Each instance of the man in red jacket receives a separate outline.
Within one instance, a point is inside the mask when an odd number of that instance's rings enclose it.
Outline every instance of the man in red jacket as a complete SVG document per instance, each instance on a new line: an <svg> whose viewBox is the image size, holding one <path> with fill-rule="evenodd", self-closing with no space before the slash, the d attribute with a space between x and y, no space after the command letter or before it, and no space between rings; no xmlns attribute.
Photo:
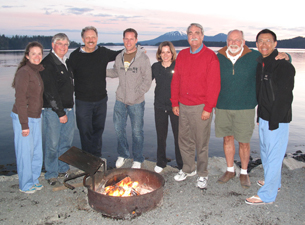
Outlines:
<svg viewBox="0 0 305 225"><path fill-rule="evenodd" d="M171 85L171 100L174 114L179 116L179 144L183 162L183 167L174 178L177 181L185 180L187 176L194 176L198 171L197 187L206 189L208 177L208 172L207 168L208 162L208 150L212 117L212 110L216 105L220 89L220 70L218 58L214 52L206 47L203 43L204 35L203 29L201 25L193 22L187 29L188 41L191 47L180 51L176 61L175 70ZM197 149L197 171L195 167L195 152Z"/></svg>

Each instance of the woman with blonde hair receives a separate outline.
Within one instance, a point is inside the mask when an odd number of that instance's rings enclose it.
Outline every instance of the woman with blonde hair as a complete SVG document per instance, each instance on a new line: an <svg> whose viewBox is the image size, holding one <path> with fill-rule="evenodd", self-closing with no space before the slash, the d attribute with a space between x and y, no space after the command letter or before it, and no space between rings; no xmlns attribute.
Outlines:
<svg viewBox="0 0 305 225"><path fill-rule="evenodd" d="M44 69L40 63L42 59L43 49L42 45L37 42L32 42L27 45L24 56L18 67L13 80L12 87L15 88L15 103L12 110L11 115L13 123L14 137L15 150L20 191L29 194L33 193L37 190L41 190L43 186L39 183L38 179L41 173L42 164L43 160L42 155L41 114L43 102L43 82L39 73Z"/></svg>
<svg viewBox="0 0 305 225"><path fill-rule="evenodd" d="M178 143L178 125L179 117L173 114L171 102L170 100L171 96L171 82L174 71L176 56L176 52L172 42L166 41L160 44L157 51L156 56L158 61L152 65L152 78L156 80L155 95L154 107L155 113L155 121L157 136L157 163L154 169L158 174L165 168L167 163L166 154L166 142L168 130L168 116L170 120L174 137L175 150L175 154L177 166L180 171L183 165L182 159Z"/></svg>

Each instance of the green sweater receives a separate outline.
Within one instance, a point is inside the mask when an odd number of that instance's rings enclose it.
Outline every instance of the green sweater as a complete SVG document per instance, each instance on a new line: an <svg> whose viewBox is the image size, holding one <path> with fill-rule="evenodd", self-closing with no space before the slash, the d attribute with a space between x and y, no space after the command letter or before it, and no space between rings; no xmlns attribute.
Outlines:
<svg viewBox="0 0 305 225"><path fill-rule="evenodd" d="M258 62L255 60L261 55L258 51L250 49L246 46L244 46L244 50L240 58L236 61L234 65L232 64L231 60L226 57L227 46L219 50L217 55L220 63L221 79L221 88L220 93L218 99L216 108L220 109L235 110L253 109L257 105L256 94L256 69Z"/></svg>

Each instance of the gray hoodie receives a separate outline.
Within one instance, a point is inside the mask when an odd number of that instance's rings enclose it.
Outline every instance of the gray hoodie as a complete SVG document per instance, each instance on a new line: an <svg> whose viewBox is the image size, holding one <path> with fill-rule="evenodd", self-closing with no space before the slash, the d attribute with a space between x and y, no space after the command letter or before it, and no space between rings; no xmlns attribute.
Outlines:
<svg viewBox="0 0 305 225"><path fill-rule="evenodd" d="M113 69L107 69L107 77L113 77L111 78L119 77L119 85L116 92L116 100L123 102L124 104L131 105L138 104L144 101L144 94L149 91L152 81L152 74L150 61L146 53L142 49L138 44L137 48L137 52L135 58L131 62L129 68L125 72L124 61L124 54L126 50L124 49L116 58Z"/></svg>

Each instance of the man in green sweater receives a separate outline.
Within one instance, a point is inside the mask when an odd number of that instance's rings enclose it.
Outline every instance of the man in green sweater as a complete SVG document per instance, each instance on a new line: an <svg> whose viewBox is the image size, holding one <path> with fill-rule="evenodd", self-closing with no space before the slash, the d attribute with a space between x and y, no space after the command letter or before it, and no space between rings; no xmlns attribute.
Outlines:
<svg viewBox="0 0 305 225"><path fill-rule="evenodd" d="M254 126L255 108L257 104L256 97L256 71L257 63L256 59L261 55L258 51L248 48L245 44L243 32L239 30L233 30L228 33L226 46L219 50L217 55L220 63L221 77L221 88L216 107L215 130L216 137L223 137L223 144L227 165L227 169L224 175L218 179L218 183L225 183L236 176L234 165L235 147L234 138L239 144L239 153L241 164L240 183L243 188L249 188L251 184L247 171L250 155L250 140L253 134ZM281 58L289 59L286 53L280 53L276 58Z"/></svg>

